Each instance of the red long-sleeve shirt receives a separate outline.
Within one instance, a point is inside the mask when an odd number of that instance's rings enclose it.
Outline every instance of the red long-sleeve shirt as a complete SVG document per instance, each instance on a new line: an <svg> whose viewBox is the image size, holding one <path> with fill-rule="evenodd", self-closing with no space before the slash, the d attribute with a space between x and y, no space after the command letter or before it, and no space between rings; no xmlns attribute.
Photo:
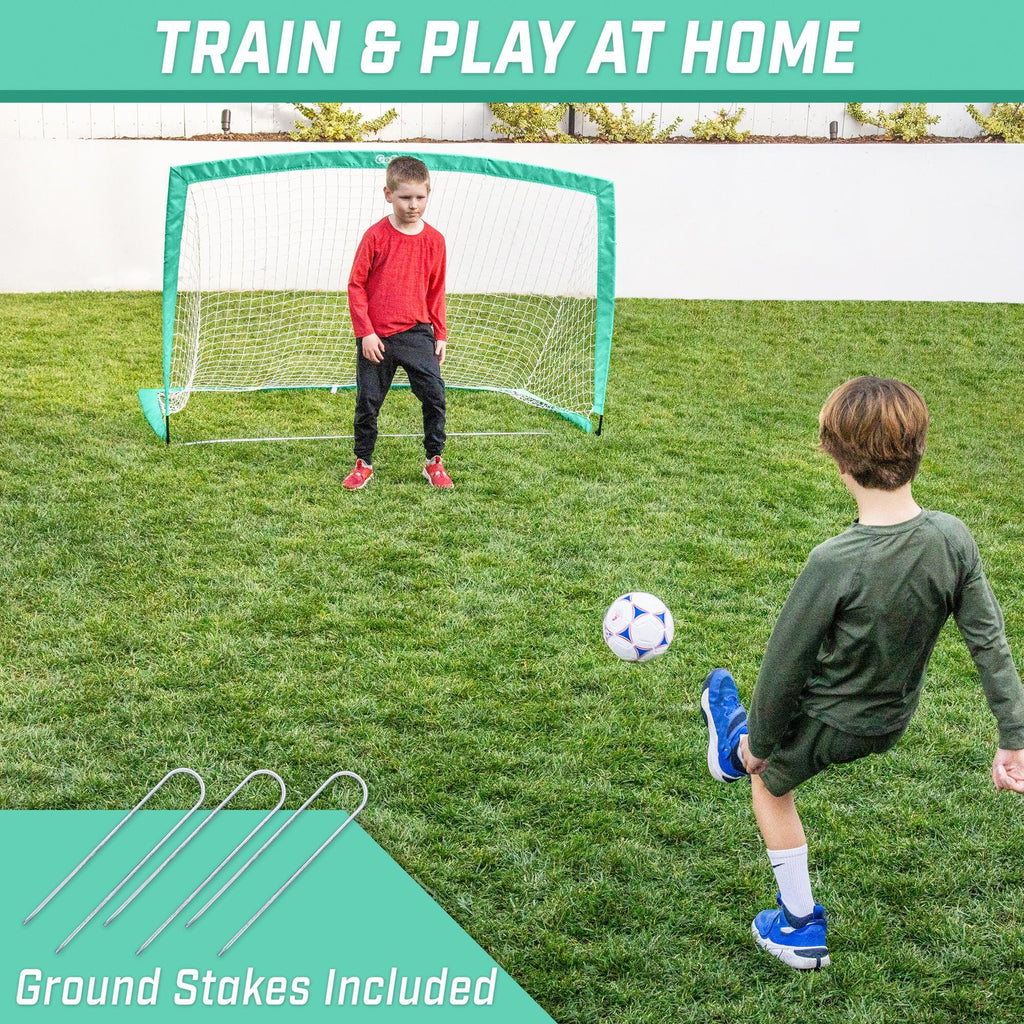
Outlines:
<svg viewBox="0 0 1024 1024"><path fill-rule="evenodd" d="M348 285L349 309L356 337L361 338L373 333L383 338L411 328L418 323L431 323L437 340L446 340L445 278L446 264L445 242L442 234L423 221L422 231L412 235L403 233L392 225L388 216L366 230L355 255Z"/></svg>

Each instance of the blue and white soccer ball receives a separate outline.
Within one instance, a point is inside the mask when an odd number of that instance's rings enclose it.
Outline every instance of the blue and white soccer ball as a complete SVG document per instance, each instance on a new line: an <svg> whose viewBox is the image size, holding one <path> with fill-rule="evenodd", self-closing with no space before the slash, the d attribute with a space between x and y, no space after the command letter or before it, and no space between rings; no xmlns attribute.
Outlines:
<svg viewBox="0 0 1024 1024"><path fill-rule="evenodd" d="M610 648L620 659L628 661L648 661L665 653L674 636L674 622L670 611L660 599L646 592L633 592L618 598L609 608L605 616L603 626L604 638Z"/></svg>

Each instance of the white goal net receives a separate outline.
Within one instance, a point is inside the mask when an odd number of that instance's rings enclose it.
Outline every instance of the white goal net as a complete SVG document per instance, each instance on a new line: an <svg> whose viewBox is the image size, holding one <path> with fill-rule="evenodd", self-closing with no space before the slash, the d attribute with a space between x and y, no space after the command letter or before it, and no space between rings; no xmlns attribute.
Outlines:
<svg viewBox="0 0 1024 1024"><path fill-rule="evenodd" d="M150 392L148 418L155 429L199 391L354 387L356 344L347 304L347 283L357 245L366 229L392 211L382 195L386 164L393 154L358 152L292 154L172 168L165 274L165 388ZM602 414L610 342L613 276L613 204L610 182L543 168L464 157L418 154L429 165L432 188L425 219L446 237L448 350L443 372L447 387L500 391L526 402L558 411L589 430L593 413Z"/></svg>

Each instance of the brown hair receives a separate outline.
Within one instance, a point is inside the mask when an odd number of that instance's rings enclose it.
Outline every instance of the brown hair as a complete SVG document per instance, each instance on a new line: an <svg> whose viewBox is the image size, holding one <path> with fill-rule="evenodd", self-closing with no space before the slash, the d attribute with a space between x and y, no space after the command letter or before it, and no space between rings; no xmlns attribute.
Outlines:
<svg viewBox="0 0 1024 1024"><path fill-rule="evenodd" d="M406 182L413 183L426 182L429 188L430 178L428 169L424 162L415 157L403 156L397 156L391 160L387 166L386 179L387 188L394 190L401 184Z"/></svg>
<svg viewBox="0 0 1024 1024"><path fill-rule="evenodd" d="M819 438L821 450L834 459L841 471L847 472L862 486L892 491L913 480L924 454L929 416L926 404L916 389L898 381L868 376L862 376L843 383L830 394L819 416Z"/></svg>

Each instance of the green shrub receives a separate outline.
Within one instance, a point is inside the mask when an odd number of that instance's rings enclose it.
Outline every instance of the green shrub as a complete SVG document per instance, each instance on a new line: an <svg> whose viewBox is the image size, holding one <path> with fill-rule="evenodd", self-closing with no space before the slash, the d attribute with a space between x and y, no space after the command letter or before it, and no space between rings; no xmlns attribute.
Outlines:
<svg viewBox="0 0 1024 1024"><path fill-rule="evenodd" d="M606 103L589 103L581 105L578 109L598 128L597 138L609 142L649 143L662 141L673 135L683 118L677 118L666 127L659 130L655 130L656 114L652 115L644 121L636 121L633 110L625 103L621 104L621 114L614 114Z"/></svg>
<svg viewBox="0 0 1024 1024"><path fill-rule="evenodd" d="M847 111L856 121L881 128L886 138L910 142L916 141L928 135L928 125L936 124L941 118L937 115L929 115L925 103L902 103L890 114L879 109L874 117L868 114L861 103L852 102L847 104Z"/></svg>
<svg viewBox="0 0 1024 1024"><path fill-rule="evenodd" d="M568 103L504 103L496 102L487 104L490 111L499 120L491 125L491 131L503 135L515 142L556 142L565 143L582 141L561 131L560 123L568 108Z"/></svg>
<svg viewBox="0 0 1024 1024"><path fill-rule="evenodd" d="M971 117L981 126L987 136L1001 138L1008 143L1024 143L1024 103L1012 103L992 103L989 115L982 115L976 106L969 103L966 108Z"/></svg>
<svg viewBox="0 0 1024 1024"><path fill-rule="evenodd" d="M294 106L310 123L296 122L296 130L289 136L296 141L321 142L364 141L367 134L375 134L397 118L397 111L393 108L376 118L366 119L360 114L347 108L343 108L340 103L315 103L310 106L294 102Z"/></svg>
<svg viewBox="0 0 1024 1024"><path fill-rule="evenodd" d="M750 133L749 131L738 131L736 127L745 112L745 108L739 108L734 115L729 115L727 109L721 108L715 117L704 119L698 119L691 127L692 134L696 139L738 142L744 141Z"/></svg>

